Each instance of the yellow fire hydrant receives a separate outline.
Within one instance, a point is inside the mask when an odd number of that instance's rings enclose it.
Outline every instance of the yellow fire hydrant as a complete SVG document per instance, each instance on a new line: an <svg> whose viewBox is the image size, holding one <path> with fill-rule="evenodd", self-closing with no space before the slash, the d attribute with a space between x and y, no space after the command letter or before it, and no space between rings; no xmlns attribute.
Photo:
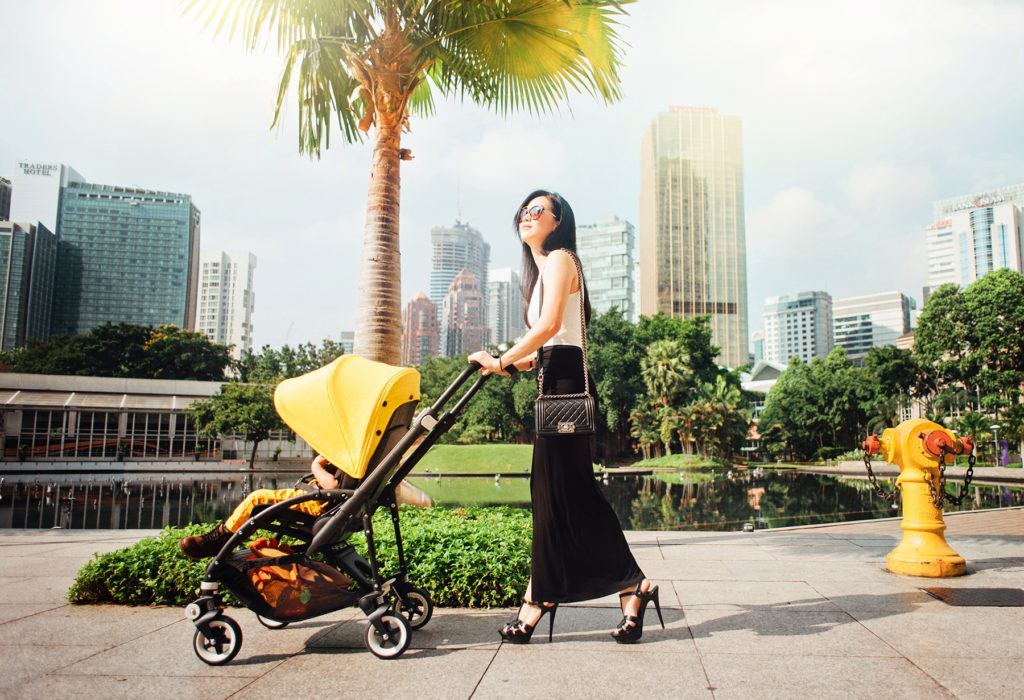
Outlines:
<svg viewBox="0 0 1024 700"><path fill-rule="evenodd" d="M942 500L945 495L942 467L952 464L957 455L973 453L973 443L966 437L958 439L953 433L938 424L922 419L912 419L884 431L880 439L873 434L863 443L869 470L868 455L880 453L887 462L901 467L897 485L902 493L903 518L901 526L904 532L902 542L886 556L887 569L894 573L928 577L951 577L966 574L966 561L948 545L943 534L946 528L943 519Z"/></svg>

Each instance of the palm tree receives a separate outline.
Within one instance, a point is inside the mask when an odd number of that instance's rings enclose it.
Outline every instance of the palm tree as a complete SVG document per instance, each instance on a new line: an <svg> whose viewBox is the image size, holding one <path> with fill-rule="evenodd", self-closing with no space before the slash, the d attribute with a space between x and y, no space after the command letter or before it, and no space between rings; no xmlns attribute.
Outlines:
<svg viewBox="0 0 1024 700"><path fill-rule="evenodd" d="M956 431L959 437L968 436L972 438L979 452L984 451L983 435L990 433L989 428L991 420L981 413L975 412L967 412L960 415L958 419L955 421Z"/></svg>
<svg viewBox="0 0 1024 700"><path fill-rule="evenodd" d="M869 434L880 433L887 428L895 428L899 423L899 399L895 396L878 396L871 405L869 409L866 427Z"/></svg>
<svg viewBox="0 0 1024 700"><path fill-rule="evenodd" d="M270 41L286 55L272 125L277 125L293 76L297 74L299 151L320 157L321 148L329 148L332 119L337 119L347 142L361 141L363 133L375 128L358 293L354 352L370 359L399 364L401 340L401 296L399 236L400 163L413 157L401 144L401 133L409 128L409 117L432 114L435 95L464 97L505 114L522 110L538 113L557 109L570 92L586 91L608 103L618 100L621 46L616 30L627 0L320 0L183 0L183 4L217 33L239 34L250 52Z"/></svg>
<svg viewBox="0 0 1024 700"><path fill-rule="evenodd" d="M669 405L689 382L694 372L689 365L689 357L681 341L661 340L653 343L648 347L647 354L641 361L641 375L651 398L663 407Z"/></svg>

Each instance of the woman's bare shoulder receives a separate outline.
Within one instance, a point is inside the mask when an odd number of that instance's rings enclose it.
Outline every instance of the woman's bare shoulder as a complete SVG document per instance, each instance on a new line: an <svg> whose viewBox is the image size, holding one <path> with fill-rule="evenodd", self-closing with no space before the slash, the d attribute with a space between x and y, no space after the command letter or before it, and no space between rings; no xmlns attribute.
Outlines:
<svg viewBox="0 0 1024 700"><path fill-rule="evenodd" d="M559 249L551 252L548 256L544 271L545 284L552 284L557 283L571 287L575 287L576 277L576 264L571 254L567 250Z"/></svg>

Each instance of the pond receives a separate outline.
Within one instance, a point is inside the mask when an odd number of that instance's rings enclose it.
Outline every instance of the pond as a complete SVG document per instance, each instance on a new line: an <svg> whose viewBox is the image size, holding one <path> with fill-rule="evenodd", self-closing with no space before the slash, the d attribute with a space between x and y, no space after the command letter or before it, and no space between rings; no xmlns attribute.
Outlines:
<svg viewBox="0 0 1024 700"><path fill-rule="evenodd" d="M648 476L603 474L596 477L625 530L739 530L748 522L759 529L900 516L900 510L876 495L866 480L758 469L741 471L704 471L658 472ZM61 480L11 483L0 478L0 528L154 528L223 519L250 488L240 472L225 472L184 478L180 473L162 473L64 476ZM495 505L529 508L529 478L519 474L490 477L451 477L415 476L408 480L438 506ZM1024 491L1021 487L985 484L973 488L958 510L1024 505ZM299 472L262 472L254 476L251 488L284 488L293 484Z"/></svg>

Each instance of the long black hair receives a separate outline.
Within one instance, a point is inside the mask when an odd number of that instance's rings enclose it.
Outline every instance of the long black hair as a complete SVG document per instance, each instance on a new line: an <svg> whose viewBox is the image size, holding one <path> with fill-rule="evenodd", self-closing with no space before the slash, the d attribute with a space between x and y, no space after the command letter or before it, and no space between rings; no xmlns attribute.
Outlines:
<svg viewBox="0 0 1024 700"><path fill-rule="evenodd" d="M551 202L551 212L557 222L556 226L541 245L542 252L547 255L556 250L563 248L570 250L578 257L575 220L573 210L567 201L557 193L544 190L535 190L527 196L516 210L513 223L516 236L521 240L519 229L520 211L534 199L543 196ZM521 293L524 300L524 318L529 327L528 313L532 292L539 276L539 270L534 260L531 248L522 241L522 258ZM579 283L584 296L584 308L585 320L588 325L591 317L591 308L588 291L581 270Z"/></svg>

